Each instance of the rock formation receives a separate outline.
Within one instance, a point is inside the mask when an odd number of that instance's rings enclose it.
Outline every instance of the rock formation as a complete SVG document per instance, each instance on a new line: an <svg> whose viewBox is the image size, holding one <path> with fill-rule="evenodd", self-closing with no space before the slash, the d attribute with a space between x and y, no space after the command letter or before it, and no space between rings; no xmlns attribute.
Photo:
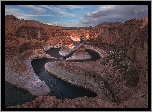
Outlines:
<svg viewBox="0 0 152 112"><path fill-rule="evenodd" d="M85 51L84 46L82 49L81 45L77 50L71 57L65 59L68 60L84 60L91 59L91 57L88 53L88 52Z"/></svg>
<svg viewBox="0 0 152 112"><path fill-rule="evenodd" d="M102 108L148 108L148 19L147 17L140 19L133 19L127 20L123 23L118 22L116 23L105 23L89 28L69 28L69 29L57 26L52 26L40 23L40 22L32 20L20 20L13 16L5 16L5 80L13 85L26 90L32 94L38 96L34 101L25 103L26 104L10 107L13 108L15 107L20 108L49 108L58 107L56 108L65 107L73 108L80 107L84 107L93 108L97 107ZM53 58L46 54L46 51L50 48L55 47L53 48L60 47L62 48L59 53L64 56L66 56L73 51L79 49L79 47L73 47L73 40L79 41L82 37L86 37L87 41L84 44L84 49L91 49L99 53L101 59L96 61L84 62L68 62L64 61L53 63L47 63L45 66L46 69L58 77L63 78L60 73L61 71L52 70L55 63L56 69L60 68L66 76L64 80L68 81L78 86L83 80L89 81L80 85L87 88L95 92L99 96L92 98L82 97L74 99L67 99L63 100L57 99L52 96L39 96L42 95L47 95L50 90L44 82L40 80L36 74L35 74L31 65L31 61L35 58L41 58L45 57L49 58ZM105 100L101 95L106 95ZM75 67L77 71L71 68ZM71 79L70 76L74 76ZM69 74L69 77L66 75Z"/></svg>

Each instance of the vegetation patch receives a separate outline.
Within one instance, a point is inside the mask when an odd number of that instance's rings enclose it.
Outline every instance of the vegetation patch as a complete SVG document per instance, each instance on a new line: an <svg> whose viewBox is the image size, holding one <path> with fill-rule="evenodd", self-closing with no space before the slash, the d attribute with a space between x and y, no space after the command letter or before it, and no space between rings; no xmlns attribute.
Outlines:
<svg viewBox="0 0 152 112"><path fill-rule="evenodd" d="M120 63L123 59L127 57L127 49L123 48L118 48L114 53L104 58L103 62L104 66L106 64L111 60L113 60L113 61L112 65L118 69L124 68L125 70L126 71L121 70L122 75L122 79L126 81L126 86L129 87L133 87L137 85L139 80L139 76L136 70L133 69L129 70L127 69L129 69L127 64L125 65L120 64Z"/></svg>
<svg viewBox="0 0 152 112"><path fill-rule="evenodd" d="M126 81L126 86L131 87L133 87L137 85L139 80L139 76L136 70L128 70L130 71L125 71L127 72L123 73L122 79Z"/></svg>
<svg viewBox="0 0 152 112"><path fill-rule="evenodd" d="M119 62L124 59L127 55L126 56L127 50L124 48L119 48L119 49L115 51L115 53L110 55L106 57L105 58L103 62L104 66L106 64L111 60L113 60L113 66L117 65L115 66L119 67L120 63L119 65Z"/></svg>

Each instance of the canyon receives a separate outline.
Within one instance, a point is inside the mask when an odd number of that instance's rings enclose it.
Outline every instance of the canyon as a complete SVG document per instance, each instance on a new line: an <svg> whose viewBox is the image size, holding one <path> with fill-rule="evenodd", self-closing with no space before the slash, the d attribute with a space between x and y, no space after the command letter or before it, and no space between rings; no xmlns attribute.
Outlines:
<svg viewBox="0 0 152 112"><path fill-rule="evenodd" d="M53 26L41 23L37 21L31 20L21 20L12 15L7 15L5 18L5 81L19 88L23 89L27 91L31 94L37 97L35 100L26 103L22 105L10 106L6 108L78 108L148 108L148 17L140 19L135 18L127 20L123 23L119 22L113 22L103 23L98 25L94 27L70 28L66 28L59 26ZM41 58L54 59L56 58L50 55L46 52L52 48L60 48L59 53L62 56L68 56L71 52L75 51L73 55L68 58L60 60L62 61L49 62L45 64L45 68L48 72L61 79L71 84L82 87L88 89L97 94L97 96L88 98L86 96L73 99L58 99L53 96L49 96L50 88L46 85L44 81L41 81L34 71L31 64L32 60ZM70 60L81 60L90 59L91 57L87 50L92 50L99 54L100 58L96 60L92 61L82 62L73 62ZM77 46L74 45L74 41L82 42Z"/></svg>

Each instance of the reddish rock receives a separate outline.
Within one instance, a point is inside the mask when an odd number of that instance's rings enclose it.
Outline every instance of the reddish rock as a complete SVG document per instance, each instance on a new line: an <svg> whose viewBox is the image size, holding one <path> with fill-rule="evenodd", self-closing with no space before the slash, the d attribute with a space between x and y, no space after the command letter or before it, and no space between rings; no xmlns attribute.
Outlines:
<svg viewBox="0 0 152 112"><path fill-rule="evenodd" d="M66 59L67 60L82 60L91 59L91 56L84 50L86 49L78 49L72 56Z"/></svg>
<svg viewBox="0 0 152 112"><path fill-rule="evenodd" d="M18 105L10 108L60 108L71 107L78 108L83 107L81 108L87 107L92 108L96 107L103 108L147 108L148 106L148 19L147 17L140 19L133 19L127 20L123 23L105 23L89 28L71 28L67 29L59 26L52 26L40 23L40 22L32 20L22 20L18 19L14 16L5 16L5 55L6 67L5 71L6 71L23 76L24 75L27 79L31 77L26 76L27 75L31 76L32 72L27 73L29 65L25 63L27 59L31 56L35 56L45 54L45 50L49 48L50 45L56 47L64 45L68 45L68 46L72 45L72 41L70 37L71 36L78 41L82 36L86 36L87 40L95 39L94 43L97 45L84 45L85 48L95 49L99 54L103 58L109 55L112 51L112 47L116 46L119 47L125 47L127 50L127 54L134 64L135 67L139 76L139 81L137 86L132 88L126 87L125 82L118 83L114 80L119 80L119 69L112 68L111 64L112 61L105 65L105 71L103 71L101 61L102 63L102 59L95 62L91 62L90 65L77 63L76 65L82 66L85 70L89 68L102 73L102 77L108 81L110 87L113 91L116 90L114 93L117 98L120 94L119 100L123 101L118 104L101 99L97 97L93 98L82 97L74 99L69 99L61 100L51 96L40 96L32 102L28 102L20 106ZM44 49L44 51L40 51L34 54L32 51L36 49ZM19 66L15 68L11 68L12 71L9 71L8 67L13 67L14 63ZM110 44L111 47L106 47L106 44ZM104 51L99 49L104 46ZM22 82L18 79L19 83ZM93 65L96 68L92 68ZM103 42L105 45L102 45ZM100 66L100 72L99 69Z"/></svg>

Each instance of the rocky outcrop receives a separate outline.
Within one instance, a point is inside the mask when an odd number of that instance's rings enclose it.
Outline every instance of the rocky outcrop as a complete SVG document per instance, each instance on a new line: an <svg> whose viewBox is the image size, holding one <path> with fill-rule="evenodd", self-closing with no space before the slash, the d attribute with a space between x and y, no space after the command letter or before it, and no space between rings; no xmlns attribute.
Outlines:
<svg viewBox="0 0 152 112"><path fill-rule="evenodd" d="M70 54L73 50L71 49L61 48L59 52L60 55L62 56L66 56Z"/></svg>
<svg viewBox="0 0 152 112"><path fill-rule="evenodd" d="M122 77L126 76L124 74L133 70L135 69L132 62L127 58L122 59L119 63L115 63L115 62L113 59L108 62L106 63L108 64L104 64L102 57L100 60L93 62L92 61L88 62L82 62L84 63L78 62L66 62L66 61L51 63L47 63L45 66L46 70L58 77L68 82L76 85L79 86L79 85L85 88L88 88L95 92L102 100L104 98L101 96L103 93L107 95L110 100L115 102L120 103L126 100L132 95L135 93L138 87L127 87L128 82L134 81L135 82L136 80L132 79L137 77L133 77L128 81L128 79L126 84L125 80ZM133 82L132 83L128 83L134 86ZM90 80L90 82L85 82L88 80ZM106 61L108 58L107 56ZM104 89L103 90L103 91L100 90ZM54 68L52 67L55 66ZM92 67L95 66L97 67Z"/></svg>
<svg viewBox="0 0 152 112"><path fill-rule="evenodd" d="M11 61L9 61L6 63L5 64L5 80L15 86L19 88L21 88L25 90L26 90L33 95L37 96L46 95L50 92L50 88L45 84L45 82L40 80L39 78L34 72L30 63L30 61L24 61L24 63L26 66L28 70L27 71L23 73L22 71L22 73L19 71L15 71L11 68L14 67L18 66L17 65L13 65L13 62L15 59Z"/></svg>
<svg viewBox="0 0 152 112"><path fill-rule="evenodd" d="M6 37L5 40L6 43L5 44L12 42L12 44L11 46L17 46L17 45L22 44L27 41L31 41L29 42L36 41L47 42L48 44L53 45L59 44L59 43L64 45L68 45L72 44L72 42L71 38L68 38L66 32L63 32L63 28L62 27L52 26L40 23L40 22L32 20L21 20L16 18L15 16L8 15L6 16L5 17L5 30L6 28L5 37ZM17 41L18 41L18 44L16 45L13 42ZM7 46L5 47L10 47L8 46Z"/></svg>
<svg viewBox="0 0 152 112"><path fill-rule="evenodd" d="M67 56L72 52L78 49L79 47L80 46L76 46L72 45L73 46L62 46L59 52L60 55L63 56Z"/></svg>
<svg viewBox="0 0 152 112"><path fill-rule="evenodd" d="M86 49L90 49L95 51L99 54L101 58L103 58L109 55L107 52L106 52L101 48L90 45L84 44L84 48Z"/></svg>
<svg viewBox="0 0 152 112"><path fill-rule="evenodd" d="M55 57L50 57L50 55L46 54L46 52L44 51L53 46L46 46L44 43L44 48L38 49L36 49L36 45L33 44L32 47L29 43L26 45L30 45L27 47L30 47L34 49L24 49L24 52L23 50L24 46L26 48L25 45L27 44L25 44L22 46L20 46L18 52L22 53L11 58L11 60L6 60L5 67L5 80L11 84L19 88L21 88L28 91L30 93L35 96L47 95L50 91L50 88L46 85L44 81L41 81L37 75L35 74L31 64L31 61L35 59L42 58L53 58ZM40 47L40 44L39 45Z"/></svg>
<svg viewBox="0 0 152 112"><path fill-rule="evenodd" d="M72 70L77 70L76 68L81 66L80 71L75 71L74 75L68 73L69 70L62 65L62 70L66 73L73 77L69 78L65 73L67 80L71 81L70 83L77 84L72 82L82 82L88 80L88 84L82 83L81 86L86 85L87 87L98 94L98 97L92 98L83 97L75 99L66 99L63 101L51 96L39 97L35 100L33 102L29 102L21 106L16 106L20 108L31 107L35 108L36 107L42 108L46 107L82 107L119 108L148 108L148 18L138 19L134 19L128 20L123 23L106 23L93 27L89 29L82 28L76 29L65 29L59 26L55 26L45 25L37 21L31 20L20 20L13 16L5 16L5 80L14 85L20 88L22 88L28 91L32 94L37 96L42 95L48 94L50 90L43 81L40 80L33 71L32 67L30 63L32 59L36 58L41 58L45 57L52 58L44 52L53 46L56 47L68 46L72 45L72 40L80 40L80 38L85 36L88 40L97 39L94 45L86 44L84 46L85 49L91 49L99 53L101 59L97 61L93 62L89 62L89 64L83 63L75 63L69 62L76 66L75 67L75 69L69 69ZM126 81L121 80L125 67L125 66L121 69L112 66L113 62L110 60L107 64L103 65L102 61L115 51L108 48L106 49L103 48L101 43L107 44L105 46L111 46L111 48L115 46L119 47L123 47L127 49L127 56L133 61L125 61L130 68L128 70L135 67L139 76L139 81L136 87L130 87L126 86ZM84 78L84 71L92 69L98 73L99 80L102 77L107 84L108 89L113 96L111 97L119 103L115 103L111 102L102 99L103 97L99 94L103 92L102 86L98 86L96 79L90 73L91 77L89 78ZM80 47L70 48L72 49L67 48L63 49L59 52L61 55L66 56L74 50L78 49ZM59 76L63 77L59 71L55 71L55 67L53 72ZM98 45L95 45L97 41ZM100 90L94 90L98 88ZM123 62L120 64L123 65ZM131 64L134 63L134 66ZM96 87L93 89L90 88Z"/></svg>
<svg viewBox="0 0 152 112"><path fill-rule="evenodd" d="M89 33L90 35L90 30L88 29L83 28L77 29L75 29L75 30L71 28L70 30L66 30L65 28L64 32L66 32L73 41L80 41L81 36L82 37L86 37L88 40L90 38Z"/></svg>
<svg viewBox="0 0 152 112"><path fill-rule="evenodd" d="M80 39L81 38L77 37L70 36L70 38L74 41L80 41Z"/></svg>
<svg viewBox="0 0 152 112"><path fill-rule="evenodd" d="M91 59L91 56L84 50L86 49L80 49L76 51L71 57L65 59L68 60L84 60Z"/></svg>
<svg viewBox="0 0 152 112"><path fill-rule="evenodd" d="M109 100L107 96L106 96L104 91L104 87L102 87L102 83L103 85L104 83L101 79L100 84L101 84L100 86L94 81L96 80L91 80L87 77L91 77L88 75L90 75L89 71L88 74L84 72L84 75L83 72L82 70L82 73L83 75L79 75L77 75L77 72L81 72L81 71L78 70L78 71L75 70L75 73L68 72L70 71L68 69L68 71L63 69L63 68L58 67L60 66L56 66L55 62L50 62L45 64L45 69L52 74L53 74L59 78L61 78L61 79L66 81L72 84L83 87L89 89L98 94L99 97L104 100Z"/></svg>

